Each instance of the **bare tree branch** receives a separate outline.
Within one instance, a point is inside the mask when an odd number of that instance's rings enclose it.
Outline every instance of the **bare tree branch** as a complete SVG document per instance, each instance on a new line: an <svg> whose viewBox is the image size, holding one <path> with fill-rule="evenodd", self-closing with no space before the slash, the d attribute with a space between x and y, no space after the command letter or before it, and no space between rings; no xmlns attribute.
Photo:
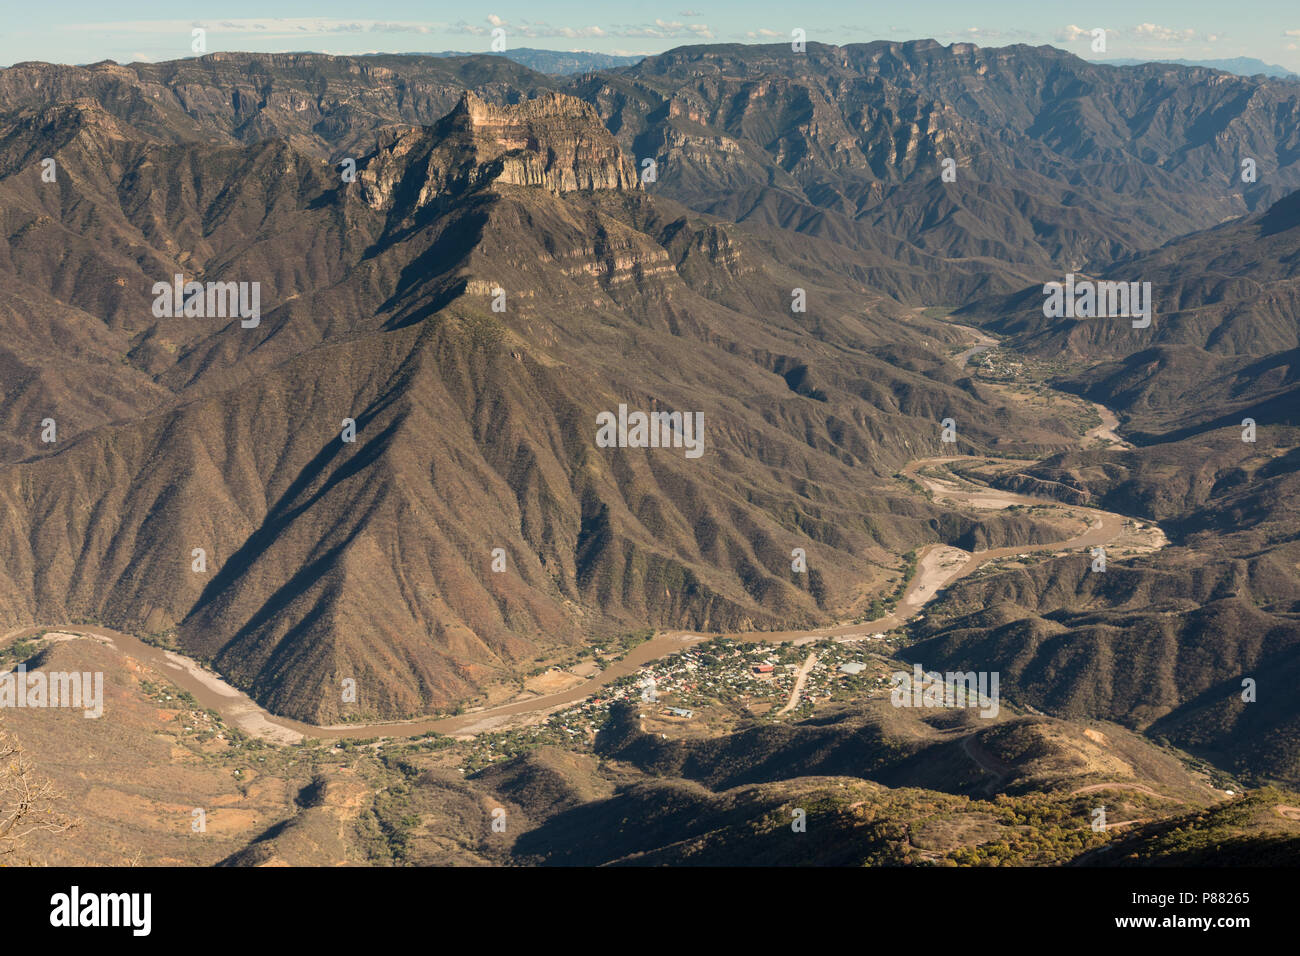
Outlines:
<svg viewBox="0 0 1300 956"><path fill-rule="evenodd" d="M31 761L18 741L8 730L0 727L0 859L18 852L31 834L41 831L56 833L64 832L75 826L76 821L61 812L57 805L61 796L49 781L39 778Z"/></svg>

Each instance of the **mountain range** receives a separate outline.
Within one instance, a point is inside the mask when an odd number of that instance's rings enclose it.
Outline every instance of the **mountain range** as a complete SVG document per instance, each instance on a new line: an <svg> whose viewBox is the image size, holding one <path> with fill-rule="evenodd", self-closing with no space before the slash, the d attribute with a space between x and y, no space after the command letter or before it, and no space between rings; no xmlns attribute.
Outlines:
<svg viewBox="0 0 1300 956"><path fill-rule="evenodd" d="M871 617L873 604L906 584L911 554L930 545L1018 549L1060 537L1044 513L950 507L900 473L911 462L952 453L1024 463L997 475L952 464L967 483L1108 510L1159 525L1170 544L1093 575L1082 551L960 579L908 631L904 659L1001 674L1025 721L992 735L1016 766L1037 739L1099 720L1122 730L1131 752L1169 744L1249 781L1300 786L1300 713L1290 693L1300 632L1296 326L1300 227L1300 84L1187 64L1093 64L1054 48L918 42L686 47L627 63L512 56L220 54L160 64L13 65L0 81L0 625L103 622L202 660L269 710L315 724L406 718L498 701L538 664L648 628L716 632L814 629ZM927 758L857 713L828 724L745 731L689 747L661 747L621 717L599 741L602 756L675 781L673 800L724 828L734 800L767 802L789 777L854 777L880 786L963 791L930 773L963 744L938 741ZM563 860L553 848L603 814L638 817L663 796L645 781L575 805L515 848L532 863L677 859L653 834ZM1045 315L1044 285L1079 280L1150 283L1153 322ZM631 411L701 422L702 452L602 445L599 422ZM258 314L214 315L157 304L172 284L257 283ZM1096 402L1117 414L1120 446L1083 447L1080 422ZM976 334L997 339L986 360L954 361ZM1258 704L1237 695L1243 677L1259 680ZM338 694L345 678L360 688L354 707ZM878 833L881 861L903 852Z"/></svg>

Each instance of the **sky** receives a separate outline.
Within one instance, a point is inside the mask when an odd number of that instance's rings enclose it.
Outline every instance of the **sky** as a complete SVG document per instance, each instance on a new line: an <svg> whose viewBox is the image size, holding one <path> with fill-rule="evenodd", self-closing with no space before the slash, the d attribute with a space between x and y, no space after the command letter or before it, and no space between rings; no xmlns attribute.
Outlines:
<svg viewBox="0 0 1300 956"><path fill-rule="evenodd" d="M1250 0L1238 3L1202 0L1090 0L1086 3L929 0L911 3L833 0L710 2L703 0L622 0L613 4L566 0L487 0L473 4L401 0L67 0L10 7L0 26L0 65L29 60L82 64L110 59L123 63L192 57L192 30L205 29L206 51L314 51L338 54L459 50L490 53L494 30L502 30L506 46L648 55L691 43L787 43L795 27L806 31L807 40L833 44L924 38L996 47L1015 43L1052 44L1089 59L1213 59L1250 56L1300 72L1300 4L1292 0ZM1092 51L1094 29L1106 29L1106 52Z"/></svg>

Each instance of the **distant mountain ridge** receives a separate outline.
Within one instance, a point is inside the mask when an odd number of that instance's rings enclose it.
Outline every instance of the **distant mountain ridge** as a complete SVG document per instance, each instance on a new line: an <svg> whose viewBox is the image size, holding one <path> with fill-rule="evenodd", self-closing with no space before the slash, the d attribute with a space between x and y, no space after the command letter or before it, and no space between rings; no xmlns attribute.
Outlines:
<svg viewBox="0 0 1300 956"><path fill-rule="evenodd" d="M1133 58L1098 60L1093 61L1101 64L1117 66L1131 66L1152 63L1165 63L1182 66L1192 66L1216 69L1242 76L1262 75L1280 78L1289 78L1298 77L1296 73L1278 65L1270 64L1260 59L1252 57L1241 56L1239 57L1195 60L1172 58L1141 59Z"/></svg>
<svg viewBox="0 0 1300 956"><path fill-rule="evenodd" d="M505 57L540 73L562 75L578 74L627 66L640 62L645 56L607 54L589 51L564 51L522 47L510 48L497 55ZM443 51L434 53L421 54L413 52L408 55L422 55L438 57L469 57L477 54L466 51Z"/></svg>
<svg viewBox="0 0 1300 956"><path fill-rule="evenodd" d="M813 43L800 55L781 44L684 46L622 68L570 77L535 72L505 56L446 57L220 53L171 63L71 67L24 63L0 72L0 100L13 107L44 108L76 97L91 97L120 118L163 139L251 143L278 137L311 154L337 160L369 153L381 128L395 124L432 125L469 89L489 102L512 102L551 89L590 101L629 157L658 164L655 192L721 218L811 235L868 258L874 283L913 305L952 302L1023 287L1047 269L1104 264L1269 205L1300 186L1300 158L1290 140L1300 121L1300 85L1278 79L1227 76L1200 68L1152 64L1129 67L1101 66L1050 46L985 48L922 40L830 46ZM1255 159L1261 174L1246 184L1235 175L1243 155ZM956 183L940 180L941 163L955 162Z"/></svg>

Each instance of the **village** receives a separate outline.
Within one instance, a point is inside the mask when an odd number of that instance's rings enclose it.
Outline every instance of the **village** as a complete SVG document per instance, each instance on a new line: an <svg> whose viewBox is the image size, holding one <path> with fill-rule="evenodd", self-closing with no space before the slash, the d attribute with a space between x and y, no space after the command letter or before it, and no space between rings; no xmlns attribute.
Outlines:
<svg viewBox="0 0 1300 956"><path fill-rule="evenodd" d="M710 737L756 722L798 719L811 715L817 707L889 695L890 674L907 667L891 657L897 636L878 633L851 640L811 636L785 645L717 637L651 663L576 704L555 712L530 725L482 733L453 745L451 738L432 735L420 746L424 749L448 749L449 757L462 758L458 769L468 774L544 745L589 752L614 703L624 701L636 704L643 729L667 738Z"/></svg>

